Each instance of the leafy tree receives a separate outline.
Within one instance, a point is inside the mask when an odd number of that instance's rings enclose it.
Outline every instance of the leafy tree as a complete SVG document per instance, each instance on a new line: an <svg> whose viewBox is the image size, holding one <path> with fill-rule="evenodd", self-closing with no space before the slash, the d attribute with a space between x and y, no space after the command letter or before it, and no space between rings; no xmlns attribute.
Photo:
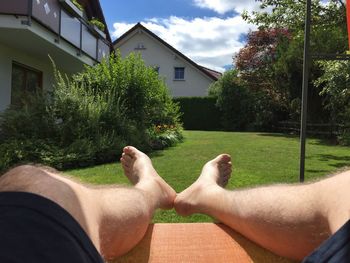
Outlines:
<svg viewBox="0 0 350 263"><path fill-rule="evenodd" d="M260 4L260 10L251 12L252 13L244 12L241 16L249 22L257 25L261 28L287 28L292 31L302 31L304 27L306 0L257 0ZM317 27L322 26L330 27L333 26L337 26L346 27L344 14L346 10L344 0L330 0L325 3L319 0L312 0L311 6L312 14L312 24Z"/></svg>
<svg viewBox="0 0 350 263"><path fill-rule="evenodd" d="M312 12L311 49L313 53L343 53L347 48L346 10L344 0L330 0L326 3L319 0L312 0ZM292 37L291 40L298 43L291 44L294 52L294 56L298 56L299 60L302 61L302 49L299 48L295 49L296 46L303 46L305 11L306 0L258 0L261 4L261 11L254 11L249 14L247 11L242 14L243 18L249 22L258 25L260 29L266 29L283 28L288 29ZM293 52L286 50L290 56Z"/></svg>
<svg viewBox="0 0 350 263"><path fill-rule="evenodd" d="M340 137L340 140L342 143L350 145L350 61L322 61L318 63L324 72L324 74L315 81L315 85L321 88L320 94L325 98L324 101L325 108L330 112L331 120L332 123L342 124L342 133Z"/></svg>
<svg viewBox="0 0 350 263"><path fill-rule="evenodd" d="M270 77L269 82L264 82L270 85L269 89L281 95L281 105L285 104L289 111L290 117L295 118L297 115L296 106L301 97L304 30L305 8L306 0L258 0L261 4L261 10L243 14L244 19L259 26L259 31L263 31L268 32L277 28L282 28L288 30L289 36L287 41L278 41L275 51L275 56L270 65L267 66L269 74L262 75L265 77ZM345 5L343 0L331 0L326 3L317 0L313 0L312 6L311 50L313 54L318 53L343 53L347 48L346 15ZM319 95L320 89L313 85L313 81L321 76L323 72L318 63L312 63L310 70L309 96L310 104L309 118L318 121L327 121L323 118L328 114L320 114L320 112L327 113L323 110L322 103L322 99ZM258 75L253 76L261 83ZM258 73L264 72L260 70Z"/></svg>
<svg viewBox="0 0 350 263"><path fill-rule="evenodd" d="M273 100L277 101L281 104L285 103L287 97L288 97L284 90L280 89L279 82L276 82L276 75L274 69L274 65L279 58L280 54L280 50L283 42L288 42L291 37L287 29L261 29L249 33L247 39L247 43L244 48L241 49L235 57L235 61L236 67L239 71L240 78L251 91L256 92L263 92Z"/></svg>

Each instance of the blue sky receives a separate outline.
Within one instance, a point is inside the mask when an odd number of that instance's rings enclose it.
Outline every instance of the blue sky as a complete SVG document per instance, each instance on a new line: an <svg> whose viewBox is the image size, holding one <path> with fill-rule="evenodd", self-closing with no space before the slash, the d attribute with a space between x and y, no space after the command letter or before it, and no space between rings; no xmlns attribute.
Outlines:
<svg viewBox="0 0 350 263"><path fill-rule="evenodd" d="M116 20L131 23L135 23L141 21L145 18L151 18L155 17L162 18L166 18L170 16L177 16L189 19L199 17L214 17L218 16L223 17L227 17L230 13L223 14L219 14L213 10L207 9L199 8L189 1L187 0L171 0L173 1L155 0L148 1L142 0L134 0L126 1L121 0L117 1L107 0L100 0L108 25L111 27ZM233 9L231 13L234 13Z"/></svg>
<svg viewBox="0 0 350 263"><path fill-rule="evenodd" d="M245 36L250 30L256 28L252 25L249 25L242 19L240 15L243 10L253 11L257 8L256 0L172 0L168 1L160 0L100 0L101 5L113 40L117 38L124 33L138 22L140 22L150 30L174 47L199 64L219 71L223 71L232 64L232 57L244 44Z"/></svg>

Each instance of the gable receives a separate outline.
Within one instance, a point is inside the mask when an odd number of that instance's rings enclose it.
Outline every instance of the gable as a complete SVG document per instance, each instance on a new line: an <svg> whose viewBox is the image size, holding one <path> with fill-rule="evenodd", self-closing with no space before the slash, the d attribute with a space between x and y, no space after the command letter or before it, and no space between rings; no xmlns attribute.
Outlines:
<svg viewBox="0 0 350 263"><path fill-rule="evenodd" d="M185 67L187 72L191 70L192 71L199 75L198 78L204 78L211 82L214 80L205 74L196 67L195 67L182 57L165 46L144 31L140 29L139 31L135 31L131 34L121 43L115 47L120 49L123 56L132 52L141 53L142 57L148 66L160 67L162 68L167 67L172 69L175 67ZM174 73L172 71L167 73L168 76Z"/></svg>
<svg viewBox="0 0 350 263"><path fill-rule="evenodd" d="M201 66L196 63L179 51L160 38L152 32L139 23L132 28L112 43L115 49L125 49L125 44L127 47L128 53L137 51L138 49L142 54L147 53L141 51L147 49L145 45L142 43L142 39L139 39L140 43L128 43L133 41L133 38L140 38L140 35L148 36L155 43L153 44L161 48L166 49L174 58L183 61L183 63L195 69L200 74L204 77L208 78L212 81L216 81L221 74L221 73L205 68ZM150 61L146 59L148 58L144 58L145 61ZM132 44L134 44L134 47L131 47Z"/></svg>

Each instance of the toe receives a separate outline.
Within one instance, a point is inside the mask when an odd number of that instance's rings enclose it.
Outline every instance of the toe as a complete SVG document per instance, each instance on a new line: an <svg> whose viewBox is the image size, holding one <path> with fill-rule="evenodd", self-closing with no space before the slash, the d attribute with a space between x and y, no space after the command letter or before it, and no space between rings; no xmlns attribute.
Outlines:
<svg viewBox="0 0 350 263"><path fill-rule="evenodd" d="M218 163L220 164L227 163L231 161L231 156L228 154L221 154L217 156L213 161Z"/></svg>
<svg viewBox="0 0 350 263"><path fill-rule="evenodd" d="M133 159L132 158L130 155L126 154L123 153L122 158L127 162L132 162Z"/></svg>
<svg viewBox="0 0 350 263"><path fill-rule="evenodd" d="M127 155L134 156L137 150L135 147L131 146L126 146L125 148L124 146L123 153L125 153Z"/></svg>
<svg viewBox="0 0 350 263"><path fill-rule="evenodd" d="M123 158L121 158L121 161L123 168L129 168L130 167L129 163L131 163L127 161Z"/></svg>
<svg viewBox="0 0 350 263"><path fill-rule="evenodd" d="M140 151L136 148L132 146L128 146L123 149L123 151L124 153L132 157L132 158L136 157L140 157L145 155L144 153Z"/></svg>

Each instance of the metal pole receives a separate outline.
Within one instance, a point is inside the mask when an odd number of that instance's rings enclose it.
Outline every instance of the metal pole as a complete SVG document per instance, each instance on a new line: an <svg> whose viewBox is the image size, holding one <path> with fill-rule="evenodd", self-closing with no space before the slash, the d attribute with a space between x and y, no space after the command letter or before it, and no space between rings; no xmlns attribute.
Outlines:
<svg viewBox="0 0 350 263"><path fill-rule="evenodd" d="M303 71L303 75L302 98L302 104L301 121L300 144L300 182L304 182L305 160L305 149L307 118L307 111L308 89L309 72L310 56L310 35L311 13L311 0L307 0L306 5L305 29L304 36L304 52Z"/></svg>

